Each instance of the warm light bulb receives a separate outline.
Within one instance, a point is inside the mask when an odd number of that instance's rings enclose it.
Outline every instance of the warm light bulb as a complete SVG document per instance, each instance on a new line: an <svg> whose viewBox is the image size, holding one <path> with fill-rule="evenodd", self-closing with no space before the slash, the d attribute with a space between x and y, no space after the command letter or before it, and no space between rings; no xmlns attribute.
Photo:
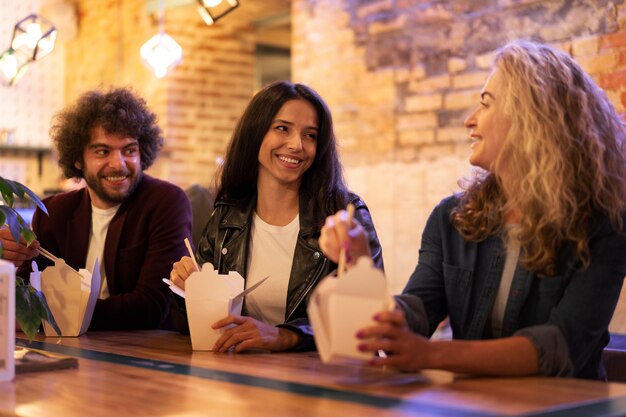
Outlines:
<svg viewBox="0 0 626 417"><path fill-rule="evenodd" d="M165 33L156 34L142 46L140 50L140 54L143 62L153 71L158 78L164 77L167 73L181 62L182 58L182 49L175 40Z"/></svg>
<svg viewBox="0 0 626 417"><path fill-rule="evenodd" d="M3 85L10 86L16 84L27 71L28 61L25 61L23 56L19 55L13 49L9 49L0 55L0 81Z"/></svg>
<svg viewBox="0 0 626 417"><path fill-rule="evenodd" d="M203 0L202 2L205 7L215 7L219 5L222 1L223 0Z"/></svg>
<svg viewBox="0 0 626 417"><path fill-rule="evenodd" d="M48 37L42 38L39 42L38 46L37 59L40 59L49 54L54 49L56 38L57 31L55 29Z"/></svg>
<svg viewBox="0 0 626 417"><path fill-rule="evenodd" d="M31 15L16 24L14 37L11 44L12 49L19 52L33 60L38 60L49 54L54 49L57 32L55 27L44 19L35 15ZM28 23L28 19L31 19Z"/></svg>
<svg viewBox="0 0 626 417"><path fill-rule="evenodd" d="M0 71L2 72L2 76L7 79L12 79L17 74L18 68L18 64L17 60L15 56L11 54L4 54L0 60Z"/></svg>
<svg viewBox="0 0 626 417"><path fill-rule="evenodd" d="M34 49L37 45L37 43L42 36L42 32L41 27L39 23L33 22L28 25L26 31L27 39L26 44L30 49Z"/></svg>

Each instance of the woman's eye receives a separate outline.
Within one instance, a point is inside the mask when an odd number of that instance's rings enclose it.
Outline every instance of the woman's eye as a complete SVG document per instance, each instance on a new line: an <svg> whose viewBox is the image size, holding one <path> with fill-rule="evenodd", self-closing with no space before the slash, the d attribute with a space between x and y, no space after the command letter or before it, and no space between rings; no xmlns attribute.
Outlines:
<svg viewBox="0 0 626 417"><path fill-rule="evenodd" d="M288 130L286 126L280 125L278 126L277 126L274 128L280 131L285 132Z"/></svg>
<svg viewBox="0 0 626 417"><path fill-rule="evenodd" d="M317 140L317 134L313 133L307 133L306 135L305 133L305 137L313 140Z"/></svg>

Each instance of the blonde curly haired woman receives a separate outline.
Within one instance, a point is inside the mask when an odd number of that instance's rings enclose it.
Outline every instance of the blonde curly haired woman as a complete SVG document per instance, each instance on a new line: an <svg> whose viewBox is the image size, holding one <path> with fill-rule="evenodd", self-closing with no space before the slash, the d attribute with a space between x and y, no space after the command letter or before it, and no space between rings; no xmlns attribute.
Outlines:
<svg viewBox="0 0 626 417"><path fill-rule="evenodd" d="M423 234L419 262L402 294L396 297L398 309L375 315L375 324L358 332L360 350L371 352L385 350L389 355L372 359L372 365L388 365L407 370L434 368L464 373L498 375L543 375L606 379L601 357L609 338L608 326L619 296L626 270L626 130L623 122L602 91L569 56L549 46L518 40L499 49L493 71L480 94L480 103L465 121L471 137L471 164L483 169L463 185L465 191L442 201L431 214ZM330 259L337 259L341 244L349 247L351 259L366 254L365 235L356 221L348 227L341 213L328 218L319 243ZM449 315L453 341L427 341L439 323Z"/></svg>

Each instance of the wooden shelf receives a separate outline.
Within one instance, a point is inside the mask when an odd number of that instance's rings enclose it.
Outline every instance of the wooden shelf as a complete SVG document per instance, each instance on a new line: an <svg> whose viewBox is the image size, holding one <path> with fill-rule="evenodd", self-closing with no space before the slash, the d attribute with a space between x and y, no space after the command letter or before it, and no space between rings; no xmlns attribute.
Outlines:
<svg viewBox="0 0 626 417"><path fill-rule="evenodd" d="M35 147L15 145L0 145L0 154L5 153L13 153L19 155L26 155L28 156L33 155L37 157L38 163L38 173L40 177L42 175L43 157L51 153L52 149L48 147Z"/></svg>

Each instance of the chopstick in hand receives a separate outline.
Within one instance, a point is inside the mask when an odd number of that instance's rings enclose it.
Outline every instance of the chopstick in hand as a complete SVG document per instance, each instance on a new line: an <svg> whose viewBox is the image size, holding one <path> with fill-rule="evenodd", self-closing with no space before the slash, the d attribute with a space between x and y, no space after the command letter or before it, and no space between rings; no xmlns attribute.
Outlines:
<svg viewBox="0 0 626 417"><path fill-rule="evenodd" d="M42 255L56 264L56 262L60 260L61 259L57 257L47 250L40 246L38 249L41 255ZM73 271L77 273L79 272L66 263L64 264Z"/></svg>
<svg viewBox="0 0 626 417"><path fill-rule="evenodd" d="M337 273L337 278L341 278L345 269L346 260L347 256L346 252L346 248L347 232L345 237L343 235L339 257ZM347 230L349 230L351 224L355 209L354 205L350 203L346 208L347 214Z"/></svg>
<svg viewBox="0 0 626 417"><path fill-rule="evenodd" d="M188 238L185 238L184 241L192 261L197 271L200 271L200 269L196 260L195 255Z"/></svg>

